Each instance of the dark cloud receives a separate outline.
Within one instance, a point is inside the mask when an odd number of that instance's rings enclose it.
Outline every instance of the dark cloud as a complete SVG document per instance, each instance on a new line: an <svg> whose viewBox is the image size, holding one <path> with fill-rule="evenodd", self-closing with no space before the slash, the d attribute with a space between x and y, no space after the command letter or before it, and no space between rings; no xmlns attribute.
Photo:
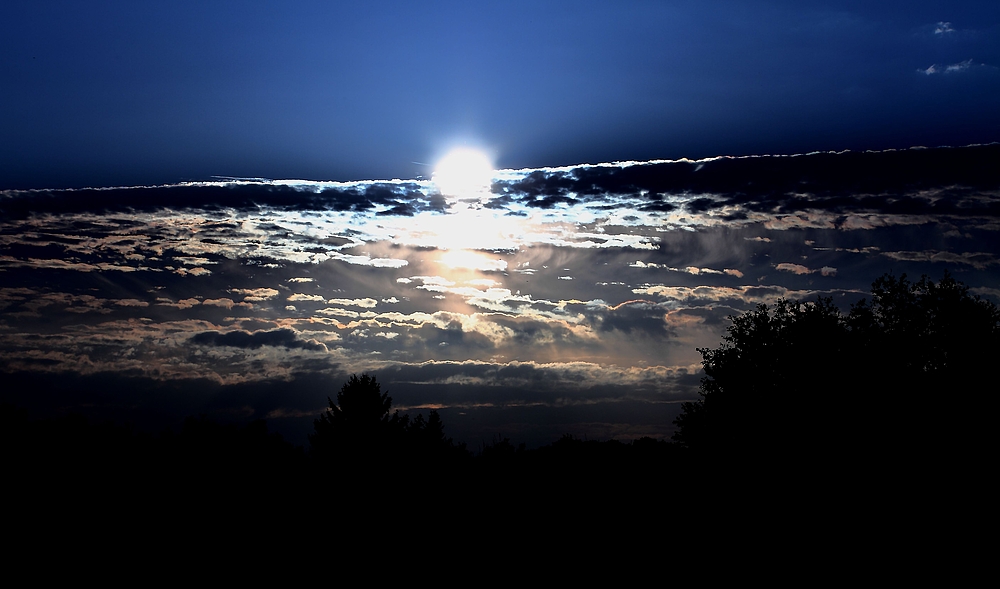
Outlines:
<svg viewBox="0 0 1000 589"><path fill-rule="evenodd" d="M662 339L677 335L665 321L665 310L652 303L643 301L620 305L616 307L604 309L590 314L591 319L599 331L605 332L613 330L635 335L641 335L656 339Z"/></svg>
<svg viewBox="0 0 1000 589"><path fill-rule="evenodd" d="M290 349L326 350L326 346L318 342L311 342L299 340L295 332L289 329L277 329L268 331L247 332L239 330L223 333L216 331L201 332L192 336L189 341L194 344L212 346L222 346L249 349L256 349L265 346L283 347Z"/></svg>
<svg viewBox="0 0 1000 589"><path fill-rule="evenodd" d="M547 208L581 199L586 201L605 200L619 195L640 199L639 210L672 211L677 206L663 200L668 197L684 197L684 207L695 214L737 205L757 212L782 213L805 210L850 211L864 210L892 214L1000 215L1000 168L994 164L1000 159L1000 144L954 148L918 149L876 152L819 153L790 156L723 157L700 161L677 161L616 166L591 166L559 171L533 172L521 179L494 183L493 192L508 201L513 200L529 207ZM947 199L927 191L947 190Z"/></svg>
<svg viewBox="0 0 1000 589"><path fill-rule="evenodd" d="M876 152L817 153L791 156L721 157L698 161L675 161L578 167L566 170L535 170L518 177L493 182L492 198L483 205L488 209L510 210L514 204L534 210L586 204L595 207L633 207L640 212L667 213L683 208L692 213L723 211L732 220L743 218L747 211L772 214L786 214L800 211L859 212L906 215L927 214L1000 217L1000 172L994 162L1000 160L1000 144L955 148L916 149ZM372 182L350 186L315 183L296 185L257 183L199 184L103 189L12 191L0 192L0 218L23 219L33 214L55 214L197 210L208 211L272 209L282 211L323 211L373 213L382 216L409 217L424 211L444 213L449 205L427 182ZM511 210L511 214L524 215L523 211Z"/></svg>
<svg viewBox="0 0 1000 589"><path fill-rule="evenodd" d="M439 195L426 196L415 183L373 183L360 187L334 187L318 188L314 185L294 186L260 183L202 184L141 187L63 190L8 191L0 193L0 218L21 219L33 214L54 214L128 212L147 212L167 209L214 211L231 209L254 210L261 207L294 211L369 211L381 206L390 208L394 214L409 216L420 210L443 211L445 205Z"/></svg>

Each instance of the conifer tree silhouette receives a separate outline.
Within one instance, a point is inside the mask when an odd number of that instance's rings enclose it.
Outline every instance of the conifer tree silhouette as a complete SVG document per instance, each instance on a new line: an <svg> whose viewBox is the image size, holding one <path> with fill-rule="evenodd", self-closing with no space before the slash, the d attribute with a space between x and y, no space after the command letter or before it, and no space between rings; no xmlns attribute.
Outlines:
<svg viewBox="0 0 1000 589"><path fill-rule="evenodd" d="M405 433L408 417L399 417L398 412L390 415L392 399L388 394L381 391L381 386L373 375L362 374L362 376L352 375L339 391L336 403L328 397L329 407L314 423L315 433L308 437L314 452L321 458L338 460L344 462L355 462L382 458L400 443L400 437Z"/></svg>

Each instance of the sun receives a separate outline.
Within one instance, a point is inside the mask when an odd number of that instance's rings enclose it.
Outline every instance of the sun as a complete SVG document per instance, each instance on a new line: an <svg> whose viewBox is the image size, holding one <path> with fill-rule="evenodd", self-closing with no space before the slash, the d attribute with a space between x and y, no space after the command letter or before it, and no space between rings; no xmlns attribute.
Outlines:
<svg viewBox="0 0 1000 589"><path fill-rule="evenodd" d="M481 151L470 148L456 148L451 151L440 160L433 173L432 179L443 195L457 197L469 197L488 189L491 184L494 173L493 165L488 156Z"/></svg>

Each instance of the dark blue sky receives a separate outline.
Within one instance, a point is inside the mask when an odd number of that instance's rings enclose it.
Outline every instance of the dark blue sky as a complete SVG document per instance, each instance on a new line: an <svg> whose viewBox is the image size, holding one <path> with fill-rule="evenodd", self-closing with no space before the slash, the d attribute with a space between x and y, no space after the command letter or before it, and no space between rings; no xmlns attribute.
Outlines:
<svg viewBox="0 0 1000 589"><path fill-rule="evenodd" d="M511 2L475 5L463 2L378 2L341 4L328 2L58 2L9 0L0 9L0 189L144 184L202 179L217 175L346 180L429 175L430 168L413 162L431 162L460 142L489 149L499 167L531 167L618 160L959 144L1000 141L1000 2L623 2Z"/></svg>

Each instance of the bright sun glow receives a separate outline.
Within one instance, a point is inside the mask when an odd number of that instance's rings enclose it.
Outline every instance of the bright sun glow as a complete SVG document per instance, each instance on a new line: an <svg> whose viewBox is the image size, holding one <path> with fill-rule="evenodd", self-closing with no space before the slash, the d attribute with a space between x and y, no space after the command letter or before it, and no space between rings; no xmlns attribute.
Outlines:
<svg viewBox="0 0 1000 589"><path fill-rule="evenodd" d="M442 194L447 196L466 197L473 196L490 186L494 173L492 162L483 152L469 148L458 148L449 152L437 165L433 174L433 180Z"/></svg>
<svg viewBox="0 0 1000 589"><path fill-rule="evenodd" d="M453 269L467 269L485 271L504 271L507 267L507 262L495 256L491 256L480 252L465 250L452 250L442 254L439 260L442 263Z"/></svg>

